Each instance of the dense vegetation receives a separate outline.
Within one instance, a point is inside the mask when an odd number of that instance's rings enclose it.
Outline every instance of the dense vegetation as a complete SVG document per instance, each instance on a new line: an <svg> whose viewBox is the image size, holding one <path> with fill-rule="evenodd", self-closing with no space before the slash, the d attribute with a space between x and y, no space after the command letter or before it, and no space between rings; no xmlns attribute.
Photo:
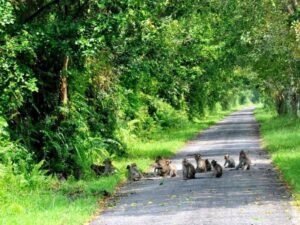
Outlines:
<svg viewBox="0 0 300 225"><path fill-rule="evenodd" d="M123 163L135 155L146 155L144 168L148 167L146 161L162 153L152 146L147 152L137 150L137 143L147 142L169 130L188 130L189 126L199 127L196 122L202 121L208 116L246 102L250 99L255 102L259 99L282 115L296 116L299 111L299 93L300 85L299 72L300 10L296 0L252 1L228 0L224 1L210 0L163 1L113 0L0 0L0 183L5 187L0 193L6 203L12 201L7 191L15 187L17 193L26 188L46 191L41 187L65 189L52 180L57 176L65 179L92 182L88 187L92 196L106 193L95 188L100 183L105 187L105 181L93 180L94 175L90 169L91 163L101 163L107 156ZM11 206L13 211L23 211L17 203ZM116 179L109 186L113 188L122 176L116 175ZM3 208L10 209L2 204Z"/></svg>
<svg viewBox="0 0 300 225"><path fill-rule="evenodd" d="M168 156L173 154L189 139L202 129L206 128L230 112L215 110L214 114L193 122L182 123L180 128L158 129L152 132L151 136L144 140L140 138L131 138L127 142L127 149L128 155L125 157L115 157L113 162L118 171L114 175L97 177L91 176L84 179L76 180L71 177L66 181L59 180L55 177L46 176L38 170L38 168L28 174L13 174L7 170L1 174L0 185L0 216L0 224L19 225L46 224L44 225L67 224L82 224L92 218L90 217L98 211L99 205L102 206L101 199L105 196L110 196L118 183L123 182L126 178L126 173L125 168L129 163L134 162L138 164L139 168L145 170L149 169L149 165L153 163L153 159L159 155Z"/></svg>
<svg viewBox="0 0 300 225"><path fill-rule="evenodd" d="M236 41L241 37L234 28L239 22L233 11L229 11L220 4L215 5L216 13L208 2L199 4L193 1L182 3L176 2L142 1L1 1L1 80L0 84L1 138L2 163L14 165L15 173L33 170L34 163L43 162L41 166L51 174L60 173L66 177L72 174L77 179L89 173L89 167L93 161L102 159L111 155L126 156L126 139L133 135L146 137L154 128L178 126L185 121L212 111L218 102L225 110L236 101L235 96L239 88L233 71L237 55L233 48L239 48L240 42ZM228 9L235 5L231 2Z"/></svg>

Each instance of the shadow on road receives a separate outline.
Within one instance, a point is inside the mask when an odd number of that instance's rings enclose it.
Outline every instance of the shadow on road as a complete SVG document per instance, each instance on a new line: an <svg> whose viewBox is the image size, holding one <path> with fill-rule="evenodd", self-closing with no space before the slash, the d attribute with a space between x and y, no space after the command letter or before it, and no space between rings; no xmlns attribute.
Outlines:
<svg viewBox="0 0 300 225"><path fill-rule="evenodd" d="M179 176L175 178L169 178L157 180L145 180L125 185L118 193L119 197L113 198L108 204L113 207L105 212L91 224L127 224L140 224L144 225L161 224L226 224L238 224L285 225L292 224L293 217L290 205L290 197L284 185L278 177L277 173L272 166L269 157L260 147L258 125L253 116L253 107L232 114L217 124L206 130L188 143L172 160L177 167ZM224 169L222 178L213 178L212 172L197 174L197 179L187 180L182 180L181 173L181 161L185 156L195 165L192 154L199 153L210 160L215 159L223 166L224 161L223 156L228 153L238 162L238 154L242 149L248 152L253 164L251 170L247 171Z"/></svg>

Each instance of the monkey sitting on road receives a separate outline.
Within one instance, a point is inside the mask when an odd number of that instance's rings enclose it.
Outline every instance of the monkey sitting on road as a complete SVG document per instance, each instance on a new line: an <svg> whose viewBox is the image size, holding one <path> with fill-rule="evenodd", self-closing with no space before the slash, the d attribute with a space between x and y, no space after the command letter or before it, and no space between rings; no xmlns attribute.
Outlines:
<svg viewBox="0 0 300 225"><path fill-rule="evenodd" d="M182 162L182 169L183 175L183 179L194 179L195 177L196 170L195 169L193 165L185 158L184 158Z"/></svg>
<svg viewBox="0 0 300 225"><path fill-rule="evenodd" d="M240 152L239 159L239 163L237 167L236 168L237 171L240 167L241 168L244 170L248 170L250 169L251 161L250 159L243 150L241 151Z"/></svg>
<svg viewBox="0 0 300 225"><path fill-rule="evenodd" d="M207 171L206 164L205 160L203 159L202 158L200 154L195 154L194 158L195 158L197 166L196 168L196 172L203 173L201 172L205 172Z"/></svg>
<svg viewBox="0 0 300 225"><path fill-rule="evenodd" d="M212 169L211 163L210 163L208 159L205 160L206 167L206 171L211 171Z"/></svg>
<svg viewBox="0 0 300 225"><path fill-rule="evenodd" d="M103 165L99 165L93 164L91 165L91 169L94 171L97 176L104 175L106 175L111 174L115 172L115 168L112 164L112 161L109 159L105 159L103 163Z"/></svg>
<svg viewBox="0 0 300 225"><path fill-rule="evenodd" d="M177 170L175 165L171 164L172 162L171 160L167 159L165 159L159 156L156 160L156 164L154 169L154 173L158 176L166 176L175 177L177 174Z"/></svg>
<svg viewBox="0 0 300 225"><path fill-rule="evenodd" d="M235 163L234 159L229 156L229 154L226 154L224 157L225 161L224 166L226 168L235 168Z"/></svg>
<svg viewBox="0 0 300 225"><path fill-rule="evenodd" d="M128 180L133 181L138 181L142 179L143 177L142 173L141 173L136 164L137 163L132 163L131 165L127 165L128 175Z"/></svg>
<svg viewBox="0 0 300 225"><path fill-rule="evenodd" d="M215 177L220 178L222 175L222 167L214 160L213 159L211 163L213 168L214 169L213 174Z"/></svg>

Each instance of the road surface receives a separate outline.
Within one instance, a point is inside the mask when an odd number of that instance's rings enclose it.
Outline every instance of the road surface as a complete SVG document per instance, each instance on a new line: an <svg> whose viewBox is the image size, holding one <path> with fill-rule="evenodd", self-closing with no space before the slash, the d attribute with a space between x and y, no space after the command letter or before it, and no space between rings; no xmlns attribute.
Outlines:
<svg viewBox="0 0 300 225"><path fill-rule="evenodd" d="M89 224L94 225L218 225L300 225L298 211L291 204L291 197L273 166L267 153L260 148L259 128L253 114L253 108L247 108L234 113L228 116L220 122L199 134L196 138L188 142L178 153L173 160L177 167L179 176L175 178L169 178L154 180L144 180L127 184L121 188L116 197L107 204L112 207L108 207L94 220ZM211 173L196 174L197 179L186 181L182 179L181 162L184 157L196 153L200 153L209 160L216 159L222 166L224 162L223 156L227 153L231 155L237 163L240 150L248 151L253 164L250 171L233 170L225 169L222 178L214 178ZM187 157L195 166L195 161L192 156Z"/></svg>

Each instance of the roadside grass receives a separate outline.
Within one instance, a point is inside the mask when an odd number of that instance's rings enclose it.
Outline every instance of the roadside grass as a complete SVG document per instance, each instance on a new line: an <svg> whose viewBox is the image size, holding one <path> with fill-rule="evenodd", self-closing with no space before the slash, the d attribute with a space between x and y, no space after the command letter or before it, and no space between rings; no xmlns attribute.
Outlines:
<svg viewBox="0 0 300 225"><path fill-rule="evenodd" d="M118 170L116 174L108 177L90 178L78 181L71 179L61 182L54 178L45 178L47 181L44 186L32 189L31 187L23 188L21 179L10 177L9 179L14 181L5 181L5 179L0 177L0 224L7 225L69 225L86 224L99 210L103 197L113 193L118 184L126 180L126 165L133 162L137 163L138 167L144 171L148 170L155 158L159 155L169 157L175 154L186 142L202 130L213 124L234 110L229 111L218 111L204 118L182 124L175 128L159 130L155 131L151 136L144 139L130 139L127 144L128 146L128 157L119 159L114 159L114 164Z"/></svg>
<svg viewBox="0 0 300 225"><path fill-rule="evenodd" d="M129 158L134 158L132 159L138 158L142 156L146 158L154 159L158 156L164 156L168 157L175 153L186 141L190 139L196 134L200 131L208 127L216 122L229 113L228 111L223 111L213 115L211 115L201 120L198 120L193 123L192 122L184 124L176 128L169 129L165 130L160 130L153 134L150 140L144 140L138 139L132 142L128 142L129 148L128 152L129 154Z"/></svg>
<svg viewBox="0 0 300 225"><path fill-rule="evenodd" d="M61 182L53 178L49 178L49 184L45 184L44 188L33 189L27 188L22 188L18 182L9 183L5 184L0 182L1 187L0 192L0 224L7 225L68 225L83 224L94 214L98 207L99 200L102 196L113 192L121 177L120 174L108 177L102 177L98 179L82 180L78 181L71 179L65 182Z"/></svg>
<svg viewBox="0 0 300 225"><path fill-rule="evenodd" d="M300 206L300 181L299 177L300 173L300 119L286 116L284 117L277 117L275 113L258 108L255 113L256 117L258 121L261 125L260 130L263 138L263 142L264 146L270 153L272 157L272 160L282 173L283 177L288 183L292 189L292 192L295 198L294 198L297 205Z"/></svg>
<svg viewBox="0 0 300 225"><path fill-rule="evenodd" d="M195 120L194 122L190 122L183 124L176 128L169 129L163 130L159 130L151 135L151 139L137 139L128 142L128 151L129 157L125 159L126 163L131 162L136 162L139 167L144 171L148 169L153 162L157 156L169 157L175 154L187 141L191 139L202 130L214 124L230 113L238 109L239 108L235 108L227 111L218 111L205 117L200 120Z"/></svg>

